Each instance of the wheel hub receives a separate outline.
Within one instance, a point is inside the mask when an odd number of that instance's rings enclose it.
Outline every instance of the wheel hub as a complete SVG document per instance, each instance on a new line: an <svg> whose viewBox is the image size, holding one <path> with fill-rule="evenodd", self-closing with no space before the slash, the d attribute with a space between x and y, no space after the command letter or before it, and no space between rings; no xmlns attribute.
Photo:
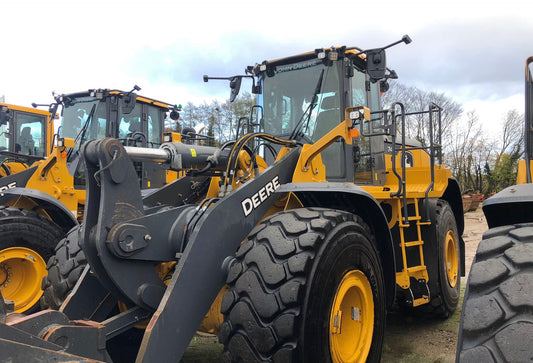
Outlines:
<svg viewBox="0 0 533 363"><path fill-rule="evenodd" d="M457 244L454 232L450 230L446 233L445 249L445 254L446 271L448 282L451 287L455 287L457 283L458 275L458 262L459 260L457 252Z"/></svg>
<svg viewBox="0 0 533 363"><path fill-rule="evenodd" d="M8 283L12 280L10 280L11 274L9 266L4 263L0 263L0 287L7 287Z"/></svg>
<svg viewBox="0 0 533 363"><path fill-rule="evenodd" d="M334 300L330 316L329 335L331 356L334 363L347 362L358 362L365 361L368 355L372 341L374 320L374 305L372 291L370 284L364 273L358 270L352 270L345 274L337 289Z"/></svg>
<svg viewBox="0 0 533 363"><path fill-rule="evenodd" d="M31 249L20 247L12 247L0 251L0 286L4 298L15 302L15 312L23 312L32 306L38 301L42 294L41 285L42 278L47 274L46 265L44 261L40 255Z"/></svg>

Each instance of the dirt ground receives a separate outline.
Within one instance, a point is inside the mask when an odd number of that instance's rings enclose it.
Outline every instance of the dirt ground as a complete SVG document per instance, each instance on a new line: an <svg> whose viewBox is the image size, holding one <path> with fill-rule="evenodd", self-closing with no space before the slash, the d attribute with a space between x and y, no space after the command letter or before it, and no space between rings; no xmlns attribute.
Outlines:
<svg viewBox="0 0 533 363"><path fill-rule="evenodd" d="M461 312L462 301L467 277L463 277L461 282L462 286L461 300L457 310L448 320L421 319L403 314L399 311L395 310L388 314L382 360L385 363L450 363L455 362L455 355L458 330ZM193 339L182 360L185 363L203 363L218 362L223 348L218 342L216 337L208 336L198 336ZM481 208L465 214L465 229L463 236L466 248L466 274L468 275L472 261L482 234L487 228Z"/></svg>

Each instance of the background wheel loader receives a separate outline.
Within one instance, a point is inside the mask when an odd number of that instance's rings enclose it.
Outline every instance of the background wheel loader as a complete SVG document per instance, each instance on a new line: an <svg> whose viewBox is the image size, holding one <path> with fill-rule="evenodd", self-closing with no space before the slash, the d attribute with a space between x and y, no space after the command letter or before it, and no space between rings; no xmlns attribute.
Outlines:
<svg viewBox="0 0 533 363"><path fill-rule="evenodd" d="M82 148L88 194L82 226L71 231L58 250L58 271L74 265L84 267L79 280L65 299L66 288L55 291L64 301L58 311L48 310L24 317L2 314L5 324L0 325L0 359L31 359L37 355L55 360L90 359L105 361L124 358L110 355L114 339L130 335L134 326L148 320L135 352L137 362L178 361L197 330L217 332L224 346L223 361L330 362L380 361L387 310L395 301L409 309L424 309L429 315L448 316L457 306L464 260L462 195L449 170L440 164L440 108L434 104L415 116L425 116L432 137L424 143L408 140L403 131L408 114L400 102L385 110L379 109L379 93L392 73L385 65L385 48L411 39L405 38L384 48L365 50L354 47L334 47L248 66L245 76L228 77L233 98L238 94L242 78L252 78L259 105L253 109L263 116L239 123L247 132L241 137L216 148L175 142L165 143L158 149L130 148L111 138L89 141ZM158 161L187 175L148 194L141 194L132 162ZM123 306L117 314L117 301Z"/></svg>
<svg viewBox="0 0 533 363"><path fill-rule="evenodd" d="M46 111L8 105L3 106L0 145L4 145L6 158L1 165L0 192L0 286L4 297L15 301L15 312L22 312L37 308L39 299L43 292L41 284L43 278L47 273L46 262L53 254L58 241L82 219L85 200L84 167L79 162L79 147L88 140L109 137L119 138L123 144L132 146L157 147L161 146L164 121L171 109L176 117L177 107L164 102L140 96L133 92L104 89L94 90L56 96L56 102ZM137 163L138 179L142 189L161 186L169 179L176 179L155 163ZM62 118L59 130L62 137L55 148L51 150L54 128L50 114L56 114L58 106L62 106ZM25 131L32 140L30 145L23 137Z"/></svg>
<svg viewBox="0 0 533 363"><path fill-rule="evenodd" d="M52 150L54 131L54 124L53 119L55 116L50 113L54 110L47 111L4 103L0 103L0 178L19 172L27 168L36 161L48 156ZM7 186L2 186L7 189Z"/></svg>
<svg viewBox="0 0 533 363"><path fill-rule="evenodd" d="M525 75L525 126L524 130L525 150L525 160L520 160L517 177L517 185L509 187L486 200L483 204L483 209L489 228L484 234L476 252L469 276L464 300L458 341L457 362L481 361L486 362L525 362L533 359L533 348L530 340L533 335L533 207L532 161L533 155L533 80L531 70L532 56L526 60Z"/></svg>

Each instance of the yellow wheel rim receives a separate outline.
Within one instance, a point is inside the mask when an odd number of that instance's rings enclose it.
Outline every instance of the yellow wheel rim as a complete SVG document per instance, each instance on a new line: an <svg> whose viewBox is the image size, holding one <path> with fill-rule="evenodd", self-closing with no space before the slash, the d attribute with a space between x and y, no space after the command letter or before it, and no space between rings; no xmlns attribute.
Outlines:
<svg viewBox="0 0 533 363"><path fill-rule="evenodd" d="M458 262L459 260L457 252L457 244L454 232L450 230L446 233L445 248L445 255L446 271L448 282L451 287L455 287L457 283L458 275Z"/></svg>
<svg viewBox="0 0 533 363"><path fill-rule="evenodd" d="M329 330L329 339L331 356L333 363L363 362L367 359L371 345L373 333L374 317L374 305L371 286L364 273L358 270L352 270L345 274L337 289L331 311L330 315Z"/></svg>
<svg viewBox="0 0 533 363"><path fill-rule="evenodd" d="M14 301L14 311L18 313L22 313L34 305L40 298L43 292L41 289L42 278L47 275L46 264L41 256L36 252L30 249L21 247L14 247L5 249L0 251L0 288L5 299Z"/></svg>

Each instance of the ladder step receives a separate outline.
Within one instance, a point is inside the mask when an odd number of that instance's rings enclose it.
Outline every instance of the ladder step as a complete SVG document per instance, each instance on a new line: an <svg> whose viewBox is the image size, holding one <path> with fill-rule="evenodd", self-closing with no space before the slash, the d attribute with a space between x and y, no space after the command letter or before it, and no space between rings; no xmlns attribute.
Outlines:
<svg viewBox="0 0 533 363"><path fill-rule="evenodd" d="M418 246L422 245L425 243L421 240L419 240L415 241L405 242L405 246L407 247Z"/></svg>
<svg viewBox="0 0 533 363"><path fill-rule="evenodd" d="M429 303L429 296L428 296L425 295L420 298L418 298L414 299L413 303L413 307L417 307L418 306Z"/></svg>
<svg viewBox="0 0 533 363"><path fill-rule="evenodd" d="M412 273L424 271L426 270L426 266L422 265L420 265L418 266L408 267L407 270L408 273Z"/></svg>

